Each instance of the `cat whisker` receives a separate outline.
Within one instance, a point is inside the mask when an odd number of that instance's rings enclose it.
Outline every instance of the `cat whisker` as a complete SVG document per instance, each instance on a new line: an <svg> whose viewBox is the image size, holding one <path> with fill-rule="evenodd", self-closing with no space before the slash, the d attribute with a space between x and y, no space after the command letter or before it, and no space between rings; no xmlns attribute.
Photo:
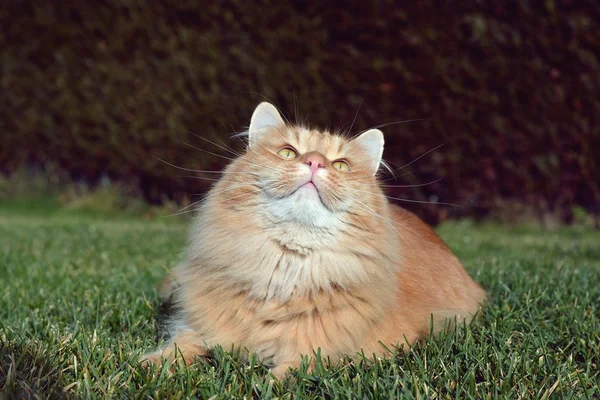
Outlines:
<svg viewBox="0 0 600 400"><path fill-rule="evenodd" d="M380 187L389 188L406 188L419 187L426 186L437 183L445 178L442 177L435 180L425 183L421 184L401 185L379 185Z"/></svg>
<svg viewBox="0 0 600 400"><path fill-rule="evenodd" d="M366 231L372 235L375 236L375 233L367 227L367 226L364 221L358 215L354 213L354 217L358 219L358 221L362 224L362 228L358 227L360 226L356 226L352 223L344 220L342 220L342 222L347 224L348 225L353 226L356 228Z"/></svg>
<svg viewBox="0 0 600 400"><path fill-rule="evenodd" d="M225 191L230 190L236 189L240 186L234 186L236 187L231 187L226 189L202 198L182 208L176 213L168 216L174 216L183 214L192 211L196 211L193 207L210 197ZM189 210L187 211L184 210Z"/></svg>
<svg viewBox="0 0 600 400"><path fill-rule="evenodd" d="M234 128L232 127L234 133L235 134L231 136L237 138L244 144L247 152L250 152L262 158L267 162L270 163L271 161L265 155L255 151L251 148L250 149L249 143L244 142L241 138L243 136L248 136L249 132L248 131L240 132L241 133L236 132ZM265 150L269 151L263 147L265 146L260 146Z"/></svg>
<svg viewBox="0 0 600 400"><path fill-rule="evenodd" d="M187 146L195 149L202 152L218 157L232 161L236 161L237 159L237 162L256 167L260 167L266 169L276 172L278 171L274 168L258 163L254 162L250 162L246 160L243 160L239 158L235 159L230 157L225 156L212 152L199 148L188 143L183 144Z"/></svg>
<svg viewBox="0 0 600 400"><path fill-rule="evenodd" d="M266 162L271 163L272 163L272 160L269 160L264 154L260 153L249 147L248 146L247 151L252 153L263 158ZM264 151L269 152L269 149L265 148L263 145L259 144L258 144Z"/></svg>
<svg viewBox="0 0 600 400"><path fill-rule="evenodd" d="M400 201L413 203L428 204L442 205L456 207L460 208L464 208L464 206L452 203L434 201L414 200L389 196L384 194L380 194L386 197L386 198Z"/></svg>
<svg viewBox="0 0 600 400"><path fill-rule="evenodd" d="M207 173L222 174L226 173L223 171L201 170L198 170L181 167L168 162L156 156L152 155L151 154L152 157L165 164L177 169L190 172L203 173Z"/></svg>
<svg viewBox="0 0 600 400"><path fill-rule="evenodd" d="M396 169L403 169L409 166L420 159L434 151L438 149L446 144L446 142L443 143L433 148L414 159L408 163Z"/></svg>
<svg viewBox="0 0 600 400"><path fill-rule="evenodd" d="M406 225L390 219L388 219L375 212L375 211L371 209L375 214L384 220L388 222L388 225L394 229L399 235L409 246L413 251L414 253L414 248L412 247L408 241L399 231L394 228L391 224L396 224L418 236L421 240L425 241L425 239L417 232ZM365 203L360 203L364 206L367 206L363 204ZM359 200L353 199L357 202Z"/></svg>
<svg viewBox="0 0 600 400"><path fill-rule="evenodd" d="M253 195L256 194L256 191L252 191L254 192L249 192L243 193L239 195L234 196L227 198L221 200L220 203L222 203L230 201L234 199L249 195Z"/></svg>
<svg viewBox="0 0 600 400"><path fill-rule="evenodd" d="M187 206L186 206L179 210L180 212L187 209L192 207L212 197L228 191L240 188L246 186L256 186L256 182L240 182L239 184L230 186L225 189L212 193L211 193L197 201ZM263 181L268 183L270 181Z"/></svg>
<svg viewBox="0 0 600 400"><path fill-rule="evenodd" d="M195 208L190 208L198 204L207 199L207 198L212 196L212 195L205 198L203 198L185 207L181 210L178 212L174 214L168 215L165 217L177 216L182 215L188 213L197 211L197 209ZM249 195L254 193L242 193L244 194L238 196L234 196L231 198L222 200L221 202L240 197L244 195ZM228 190L236 189L237 189L241 188L239 186L234 188L229 188ZM226 190L214 194L220 194L226 191L228 191Z"/></svg>
<svg viewBox="0 0 600 400"><path fill-rule="evenodd" d="M417 200L401 198L390 196L387 195L382 193L375 193L371 191L367 191L358 189L353 190L357 192L373 194L374 195L386 197L386 198L401 201L413 203L427 204L431 204L451 206L460 208L464 208L463 206L456 204L443 202L433 201Z"/></svg>
<svg viewBox="0 0 600 400"><path fill-rule="evenodd" d="M179 178L187 178L191 179L204 180L216 182L222 181L221 179L211 178L200 176L194 176L184 175L180 175ZM234 181L227 181L223 180L223 182L236 182Z"/></svg>
<svg viewBox="0 0 600 400"><path fill-rule="evenodd" d="M390 178L382 179L377 179L377 182L385 182L391 180L395 180L398 178L408 175L415 176L411 174L413 173L407 172L404 173L400 175L396 175L394 172L394 176ZM366 181L364 177L356 177L352 178L348 178L344 179L347 181L354 181L361 180Z"/></svg>
<svg viewBox="0 0 600 400"><path fill-rule="evenodd" d="M362 210L367 212L381 219L398 234L400 238L406 242L406 243L413 251L414 253L414 249L410 244L410 242L391 224L394 223L399 223L390 220L384 217L371 208L366 205L355 198L348 196L353 199L352 200L356 202L360 205L362 205L362 207L359 206ZM401 224L400 224L398 225L405 226Z"/></svg>
<svg viewBox="0 0 600 400"><path fill-rule="evenodd" d="M152 155L152 157L165 164L174 168L185 171L190 172L200 173L213 174L225 174L225 173L233 175L256 175L256 172L242 172L244 171L236 172L217 171L209 170L198 170L181 167L177 166L162 159L156 156ZM196 177L192 176L181 176L183 177L199 179L205 179L209 180L209 178L205 178L197 176ZM214 179L217 180L219 179Z"/></svg>
<svg viewBox="0 0 600 400"><path fill-rule="evenodd" d="M237 157L240 157L241 155L240 153L233 151L233 150L226 147L213 141L202 136L187 130L188 133L201 139L211 144L228 152L232 154Z"/></svg>
<svg viewBox="0 0 600 400"><path fill-rule="evenodd" d="M177 177L184 178L194 179L201 180L205 180L219 182L219 181L224 182L226 182L235 183L239 181L225 180L221 178L212 178L201 176L180 175ZM248 172L249 173L239 173L235 175L243 175L256 176L256 174Z"/></svg>
<svg viewBox="0 0 600 400"><path fill-rule="evenodd" d="M396 177L395 171L392 169L388 162L382 159L380 162L381 166L382 166L393 176L391 177Z"/></svg>
<svg viewBox="0 0 600 400"><path fill-rule="evenodd" d="M386 182L392 180L396 180L399 178L409 175L415 178L416 178L414 174L410 171L406 171L403 173L397 176L394 170L393 176L389 178L383 179L379 179L378 182Z"/></svg>

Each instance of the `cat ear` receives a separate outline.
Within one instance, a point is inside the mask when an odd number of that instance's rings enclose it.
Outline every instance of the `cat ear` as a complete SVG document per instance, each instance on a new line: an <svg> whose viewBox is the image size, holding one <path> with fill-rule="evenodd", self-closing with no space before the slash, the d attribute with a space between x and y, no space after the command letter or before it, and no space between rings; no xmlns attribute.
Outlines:
<svg viewBox="0 0 600 400"><path fill-rule="evenodd" d="M384 145L384 137L382 132L377 129L370 129L357 137L353 140L361 149L366 155L369 163L369 167L373 175L375 175L381 162Z"/></svg>
<svg viewBox="0 0 600 400"><path fill-rule="evenodd" d="M252 115L248 134L249 138L249 147L263 134L271 128L276 127L284 126L285 123L275 106L267 102L262 102L257 106Z"/></svg>

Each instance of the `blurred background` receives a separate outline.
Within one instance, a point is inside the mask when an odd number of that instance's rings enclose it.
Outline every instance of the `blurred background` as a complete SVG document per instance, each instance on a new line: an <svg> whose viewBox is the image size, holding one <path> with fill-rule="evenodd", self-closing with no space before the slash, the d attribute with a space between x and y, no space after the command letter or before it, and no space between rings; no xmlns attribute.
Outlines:
<svg viewBox="0 0 600 400"><path fill-rule="evenodd" d="M214 2L113 0L109 1L3 1L0 12L0 196L11 198L32 190L75 197L83 191L110 185L131 198L153 204L188 205L209 188L213 181L184 177L190 175L156 159L189 169L219 170L231 155L197 136L239 151L244 145L230 135L245 129L256 104L269 99L291 120L307 121L314 126L360 131L380 124L386 136L385 158L396 171L383 177L388 184L421 186L388 189L389 196L433 204L401 203L433 223L456 217L493 218L508 221L531 218L549 223L569 223L600 213L600 2L593 0L495 1L338 1L334 2L225 0ZM461 207L440 205L435 202L455 203Z"/></svg>

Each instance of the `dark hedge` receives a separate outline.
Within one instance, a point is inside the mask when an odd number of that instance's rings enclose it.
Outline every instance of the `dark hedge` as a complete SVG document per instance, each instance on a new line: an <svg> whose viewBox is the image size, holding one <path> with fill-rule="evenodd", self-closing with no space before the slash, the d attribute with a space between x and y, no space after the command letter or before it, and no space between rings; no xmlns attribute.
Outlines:
<svg viewBox="0 0 600 400"><path fill-rule="evenodd" d="M417 206L431 221L451 215L486 216L514 201L544 212L555 212L568 222L576 204L597 213L600 200L598 168L600 97L600 3L596 1L491 1L345 2L225 1L209 2L167 1L40 2L7 0L0 7L0 110L0 169L9 172L24 164L58 163L75 177L93 182L104 174L121 181L134 182L151 201L203 192L211 182L180 177L183 173L156 160L151 154L186 168L218 169L228 160L192 149L185 142L228 157L227 153L193 136L192 132L223 143L233 131L247 124L254 106L265 96L294 119L296 115L316 125L348 129L364 96L353 131L381 124L414 119L426 120L385 126L387 159L399 168L442 143L446 144L398 172L397 184L423 183L444 177L442 181L422 187L390 189L390 195L422 201L436 199L465 207Z"/></svg>

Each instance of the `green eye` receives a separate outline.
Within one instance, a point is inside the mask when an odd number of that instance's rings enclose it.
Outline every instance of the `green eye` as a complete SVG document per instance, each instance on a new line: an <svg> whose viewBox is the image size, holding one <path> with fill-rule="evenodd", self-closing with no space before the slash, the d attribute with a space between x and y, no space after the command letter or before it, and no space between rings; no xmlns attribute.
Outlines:
<svg viewBox="0 0 600 400"><path fill-rule="evenodd" d="M285 159L290 159L288 160L294 159L297 157L297 153L292 149L286 147L281 149L277 152L278 155Z"/></svg>
<svg viewBox="0 0 600 400"><path fill-rule="evenodd" d="M333 162L332 167L333 165L333 168L339 171L346 172L350 171L350 167L348 163L344 161L340 160Z"/></svg>

